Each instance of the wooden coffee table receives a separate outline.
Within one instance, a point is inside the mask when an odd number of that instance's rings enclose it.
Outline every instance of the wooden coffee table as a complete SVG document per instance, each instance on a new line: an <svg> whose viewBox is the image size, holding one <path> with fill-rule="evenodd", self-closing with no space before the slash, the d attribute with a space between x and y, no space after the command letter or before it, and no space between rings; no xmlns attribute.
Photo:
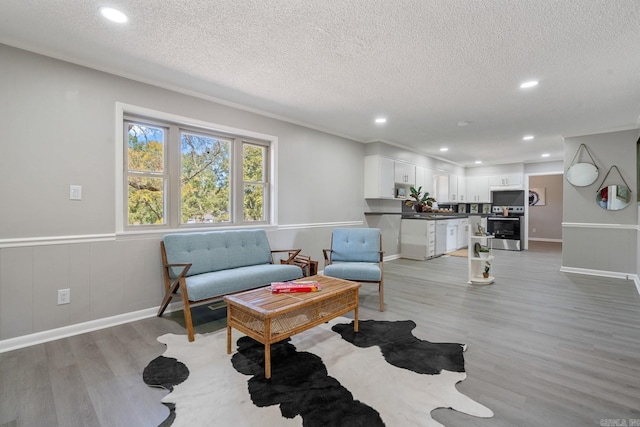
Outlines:
<svg viewBox="0 0 640 427"><path fill-rule="evenodd" d="M265 345L265 378L271 378L271 357L270 346L295 334L306 330L353 310L354 314L354 331L358 332L358 302L360 283L330 277L315 275L303 279L318 281L322 289L317 292L272 294L269 287L261 288L223 297L227 304L227 353L232 354L232 327Z"/></svg>

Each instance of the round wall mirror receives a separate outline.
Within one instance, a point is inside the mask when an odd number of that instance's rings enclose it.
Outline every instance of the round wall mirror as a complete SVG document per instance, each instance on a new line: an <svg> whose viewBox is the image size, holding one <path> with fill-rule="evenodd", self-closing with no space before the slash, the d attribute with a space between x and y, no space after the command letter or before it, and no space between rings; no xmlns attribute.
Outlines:
<svg viewBox="0 0 640 427"><path fill-rule="evenodd" d="M566 173L566 178L568 182L575 186L586 186L590 185L594 183L598 177L598 168L594 164L588 163L576 163L569 167Z"/></svg>
<svg viewBox="0 0 640 427"><path fill-rule="evenodd" d="M619 210L624 208L629 205L631 197L631 192L626 185L609 185L598 190L596 197L598 205L604 209L609 210Z"/></svg>

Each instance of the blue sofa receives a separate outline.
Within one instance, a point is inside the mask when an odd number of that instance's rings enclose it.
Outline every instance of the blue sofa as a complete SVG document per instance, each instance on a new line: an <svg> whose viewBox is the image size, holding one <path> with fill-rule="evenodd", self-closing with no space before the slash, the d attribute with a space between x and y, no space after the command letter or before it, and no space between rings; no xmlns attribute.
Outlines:
<svg viewBox="0 0 640 427"><path fill-rule="evenodd" d="M162 315L174 296L180 296L184 305L184 313L189 341L195 340L191 315L191 304L217 299L227 295L267 285L273 282L294 280L303 277L302 269L292 262L301 249L271 250L265 230L242 230L168 234L164 236L161 242L161 248L165 294L157 316ZM274 263L273 256L274 252L287 252L287 259L281 263Z"/></svg>

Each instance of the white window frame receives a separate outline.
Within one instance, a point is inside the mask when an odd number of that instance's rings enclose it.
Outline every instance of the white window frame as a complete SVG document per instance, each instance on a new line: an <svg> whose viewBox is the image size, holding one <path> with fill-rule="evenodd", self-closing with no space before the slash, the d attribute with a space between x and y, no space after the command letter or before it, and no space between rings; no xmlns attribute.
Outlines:
<svg viewBox="0 0 640 427"><path fill-rule="evenodd" d="M278 137L271 135L232 127L124 103L116 102L115 151L115 204L116 234L164 233L168 231L211 230L238 228L268 228L277 226L277 177ZM180 224L179 218L173 218L172 207L180 204L180 186L169 179L165 203L167 211L167 224L158 225L128 226L125 180L127 173L125 162L124 120L130 116L154 123L170 122L192 129L201 129L206 132L221 133L232 138L239 138L242 143L233 145L232 159L240 152L239 164L234 159L231 164L232 186L236 188L232 192L231 207L237 222L210 224ZM268 146L267 173L268 184L264 201L267 218L262 222L254 221L244 223L244 208L241 195L237 194L244 184L241 170L233 165L242 164L242 147L244 142ZM165 151L177 149L175 147L165 147ZM170 157L167 161L167 168L172 168L168 163L172 161Z"/></svg>

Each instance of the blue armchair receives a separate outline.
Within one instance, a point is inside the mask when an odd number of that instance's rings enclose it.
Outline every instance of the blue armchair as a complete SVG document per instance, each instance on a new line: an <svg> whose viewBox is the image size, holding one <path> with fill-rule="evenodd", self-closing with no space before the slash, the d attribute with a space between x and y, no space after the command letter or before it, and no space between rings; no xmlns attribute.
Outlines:
<svg viewBox="0 0 640 427"><path fill-rule="evenodd" d="M324 275L363 283L378 283L380 300L380 311L384 311L383 261L382 240L380 230L373 228L340 228L333 231L331 242L331 249L323 249L324 259Z"/></svg>

